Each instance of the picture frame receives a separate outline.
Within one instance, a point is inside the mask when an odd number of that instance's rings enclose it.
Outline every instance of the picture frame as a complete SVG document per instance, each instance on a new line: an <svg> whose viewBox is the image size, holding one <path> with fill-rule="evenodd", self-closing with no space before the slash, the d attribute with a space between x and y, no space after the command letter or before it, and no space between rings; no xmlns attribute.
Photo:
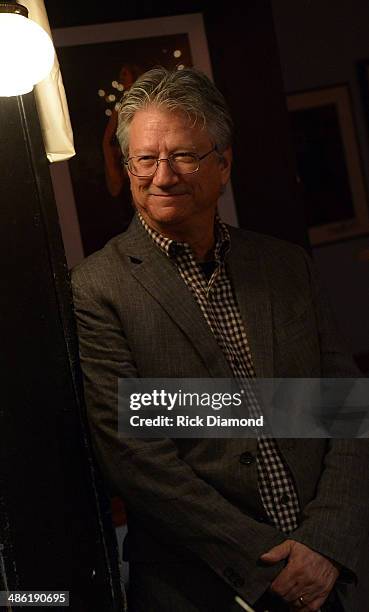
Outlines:
<svg viewBox="0 0 369 612"><path fill-rule="evenodd" d="M357 69L363 109L366 120L367 130L368 136L369 138L369 58L363 59L357 62Z"/></svg>
<svg viewBox="0 0 369 612"><path fill-rule="evenodd" d="M114 197L104 192L106 174L102 149L103 133L110 114L124 84L123 66L131 71L140 70L137 75L159 64L171 69L179 69L183 66L194 66L212 78L212 73L203 20L201 13L56 29L52 32L64 82L75 140L76 156L69 161L52 164L50 168L68 265L72 267L89 254L100 248L123 227L121 203ZM230 225L238 225L231 184L229 184L219 203L219 214ZM128 181L125 187L125 205L130 196ZM109 97L115 98L110 104Z"/></svg>
<svg viewBox="0 0 369 612"><path fill-rule="evenodd" d="M297 170L309 233L310 243L315 246L338 241L369 233L369 217L367 193L353 115L349 88L347 84L339 84L329 87L293 93L287 96L287 106L289 113L291 134L296 156Z"/></svg>

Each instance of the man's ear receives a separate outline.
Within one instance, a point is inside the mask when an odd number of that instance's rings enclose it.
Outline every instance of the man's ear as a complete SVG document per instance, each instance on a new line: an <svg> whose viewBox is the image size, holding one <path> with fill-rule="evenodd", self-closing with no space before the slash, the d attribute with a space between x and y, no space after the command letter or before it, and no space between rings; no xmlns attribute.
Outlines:
<svg viewBox="0 0 369 612"><path fill-rule="evenodd" d="M232 149L230 146L226 149L220 154L220 158L219 162L221 166L221 180L223 185L225 186L229 180L231 171L232 159L233 155L232 154Z"/></svg>

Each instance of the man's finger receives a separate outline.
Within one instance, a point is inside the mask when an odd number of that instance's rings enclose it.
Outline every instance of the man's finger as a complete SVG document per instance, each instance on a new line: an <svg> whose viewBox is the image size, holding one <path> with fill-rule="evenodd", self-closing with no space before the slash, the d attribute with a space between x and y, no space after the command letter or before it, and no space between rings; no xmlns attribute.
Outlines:
<svg viewBox="0 0 369 612"><path fill-rule="evenodd" d="M274 547L270 550L262 555L261 555L260 559L267 563L273 564L288 557L291 551L291 544L288 540Z"/></svg>
<svg viewBox="0 0 369 612"><path fill-rule="evenodd" d="M296 592L299 594L301 593L302 587L298 585L295 577L291 575L291 573L285 569L277 576L277 577L272 583L270 588L272 592L284 598L291 592ZM290 597L288 601L292 601Z"/></svg>
<svg viewBox="0 0 369 612"><path fill-rule="evenodd" d="M289 602L289 609L294 612L319 612L327 597L326 595L322 595L317 597L316 596L310 597L302 596L303 604L297 597L293 602Z"/></svg>

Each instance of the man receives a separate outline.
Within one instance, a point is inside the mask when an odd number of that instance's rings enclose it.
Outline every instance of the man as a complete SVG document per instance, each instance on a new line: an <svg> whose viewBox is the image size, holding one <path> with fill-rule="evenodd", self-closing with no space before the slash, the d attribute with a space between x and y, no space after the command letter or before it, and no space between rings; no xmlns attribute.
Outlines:
<svg viewBox="0 0 369 612"><path fill-rule="evenodd" d="M367 478L361 477L368 464L368 448L365 441L233 439L127 439L117 434L117 379L121 377L179 378L328 377L357 375L352 363L343 353L326 310L319 297L309 259L300 248L278 240L225 226L216 215L218 199L229 179L232 159L231 142L232 122L222 95L203 74L189 69L173 72L155 68L142 76L124 97L119 113L118 135L129 176L136 216L127 232L112 240L103 250L91 256L74 271L73 283L87 406L96 451L110 483L127 502L129 523L130 611L194 612L239 610L235 595L259 610L318 610L329 600L333 611L341 609L335 595L348 602L363 537L367 530Z"/></svg>

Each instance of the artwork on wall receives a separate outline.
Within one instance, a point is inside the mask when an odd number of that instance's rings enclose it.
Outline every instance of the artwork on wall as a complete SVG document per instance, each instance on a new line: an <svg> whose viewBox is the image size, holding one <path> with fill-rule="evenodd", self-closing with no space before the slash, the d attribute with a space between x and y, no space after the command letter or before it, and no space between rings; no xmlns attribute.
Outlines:
<svg viewBox="0 0 369 612"><path fill-rule="evenodd" d="M121 170L121 153L115 138L115 132L117 119L116 108L120 98L140 74L157 65L179 70L193 65L211 77L211 69L205 33L201 14L187 15L58 29L52 32L63 76L75 140L76 156L67 162L51 166L54 187L69 266L73 265L85 256L100 248L111 238L126 228L133 214L128 179ZM236 226L237 218L230 185L222 199L220 210L222 217L228 222Z"/></svg>
<svg viewBox="0 0 369 612"><path fill-rule="evenodd" d="M366 118L367 123L368 135L369 137L369 59L365 59L357 62L358 74L362 97L363 107Z"/></svg>
<svg viewBox="0 0 369 612"><path fill-rule="evenodd" d="M297 169L311 244L316 245L341 240L369 232L369 219L368 202L352 111L350 96L348 86L344 84L321 89L316 89L292 94L287 96L291 133L296 155Z"/></svg>

